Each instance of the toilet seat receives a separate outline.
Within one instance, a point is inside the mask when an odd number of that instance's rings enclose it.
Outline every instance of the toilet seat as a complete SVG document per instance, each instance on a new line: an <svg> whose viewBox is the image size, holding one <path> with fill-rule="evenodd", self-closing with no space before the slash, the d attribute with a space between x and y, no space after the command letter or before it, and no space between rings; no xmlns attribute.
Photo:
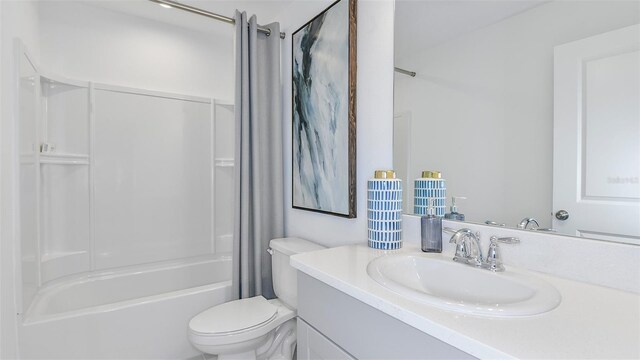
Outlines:
<svg viewBox="0 0 640 360"><path fill-rule="evenodd" d="M277 299L268 300L261 296L237 300L212 307L192 318L189 324L189 337L194 344L213 346L243 342L261 337L296 315L295 311L288 308Z"/></svg>
<svg viewBox="0 0 640 360"><path fill-rule="evenodd" d="M192 331L202 334L215 335L222 335L249 330L251 328L261 326L273 320L277 315L278 307L273 305L262 296L257 296L250 298L242 299L229 302L213 307L201 313L192 319L189 325Z"/></svg>

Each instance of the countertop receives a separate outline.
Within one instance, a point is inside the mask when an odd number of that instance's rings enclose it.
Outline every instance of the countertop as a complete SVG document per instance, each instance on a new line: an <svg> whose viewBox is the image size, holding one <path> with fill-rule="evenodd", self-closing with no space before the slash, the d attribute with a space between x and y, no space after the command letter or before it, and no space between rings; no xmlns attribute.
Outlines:
<svg viewBox="0 0 640 360"><path fill-rule="evenodd" d="M535 316L504 318L492 318L461 314L426 305L401 296L383 287L368 276L366 269L371 260L387 254L417 253L437 257L452 258L449 254L424 254L416 244L405 244L402 249L393 251L376 250L363 245L351 245L295 255L290 259L293 267L411 326L479 358L582 359L640 359L640 295L623 291L579 282L508 266L507 270L529 272L555 286L561 294L562 300L559 306L549 312Z"/></svg>

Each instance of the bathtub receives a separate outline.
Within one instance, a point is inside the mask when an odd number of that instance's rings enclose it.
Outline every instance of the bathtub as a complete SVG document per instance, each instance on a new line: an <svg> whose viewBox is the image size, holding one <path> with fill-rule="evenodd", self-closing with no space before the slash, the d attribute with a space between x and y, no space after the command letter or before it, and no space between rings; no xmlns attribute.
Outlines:
<svg viewBox="0 0 640 360"><path fill-rule="evenodd" d="M187 337L187 328L190 318L203 310L231 299L231 257L215 255L93 273L70 277L51 282L41 288L23 318L20 330L20 354L22 358L93 359L97 358L120 359L185 359L198 356L199 352L189 344Z"/></svg>

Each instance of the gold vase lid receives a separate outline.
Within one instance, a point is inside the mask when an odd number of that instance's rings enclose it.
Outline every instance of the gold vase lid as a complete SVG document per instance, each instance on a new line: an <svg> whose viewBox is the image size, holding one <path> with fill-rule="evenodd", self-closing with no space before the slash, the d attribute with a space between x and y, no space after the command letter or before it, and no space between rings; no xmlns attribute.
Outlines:
<svg viewBox="0 0 640 360"><path fill-rule="evenodd" d="M422 171L422 178L426 178L441 179L441 173L438 171Z"/></svg>
<svg viewBox="0 0 640 360"><path fill-rule="evenodd" d="M395 179L396 177L395 171L391 170L376 170L374 173L374 178L377 179Z"/></svg>

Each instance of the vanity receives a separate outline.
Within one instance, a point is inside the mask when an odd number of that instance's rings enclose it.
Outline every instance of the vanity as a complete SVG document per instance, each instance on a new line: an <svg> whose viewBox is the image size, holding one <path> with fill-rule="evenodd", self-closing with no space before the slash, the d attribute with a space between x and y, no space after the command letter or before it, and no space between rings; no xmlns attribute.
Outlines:
<svg viewBox="0 0 640 360"><path fill-rule="evenodd" d="M506 258L506 270L500 274L453 262L453 247L447 243L442 254L429 254L421 252L418 241L405 241L403 249L390 251L372 249L364 245L350 245L293 256L291 262L298 271L298 359L417 359L514 358L558 359L581 358L640 358L640 296L636 293L569 279L571 274L554 275L517 267ZM526 302L526 297L518 299L517 291L508 290L515 298L500 298L502 285L490 281L511 276L519 276L526 279L536 292L546 286L557 291L557 303L533 304L533 311L513 315L501 313L501 302ZM402 276L394 279L393 271L405 271L407 279L418 278L437 297L450 298L443 301L421 298L419 291L402 291L403 287L412 287L410 279L403 284ZM497 297L494 316L487 309L476 313L472 303L486 303L495 293ZM464 277L476 276L466 270L479 272L476 283L488 282L484 292L481 284L472 292ZM536 239L515 230L510 230L522 237L522 244L531 246ZM396 262L381 271L387 280L375 279L375 271L389 261ZM552 255L540 264L554 268ZM437 272L443 269L452 275L448 278ZM631 275L626 281L637 282L637 275ZM420 260L432 267L420 265ZM455 221L446 223L455 227ZM430 279L428 273L437 274Z"/></svg>

